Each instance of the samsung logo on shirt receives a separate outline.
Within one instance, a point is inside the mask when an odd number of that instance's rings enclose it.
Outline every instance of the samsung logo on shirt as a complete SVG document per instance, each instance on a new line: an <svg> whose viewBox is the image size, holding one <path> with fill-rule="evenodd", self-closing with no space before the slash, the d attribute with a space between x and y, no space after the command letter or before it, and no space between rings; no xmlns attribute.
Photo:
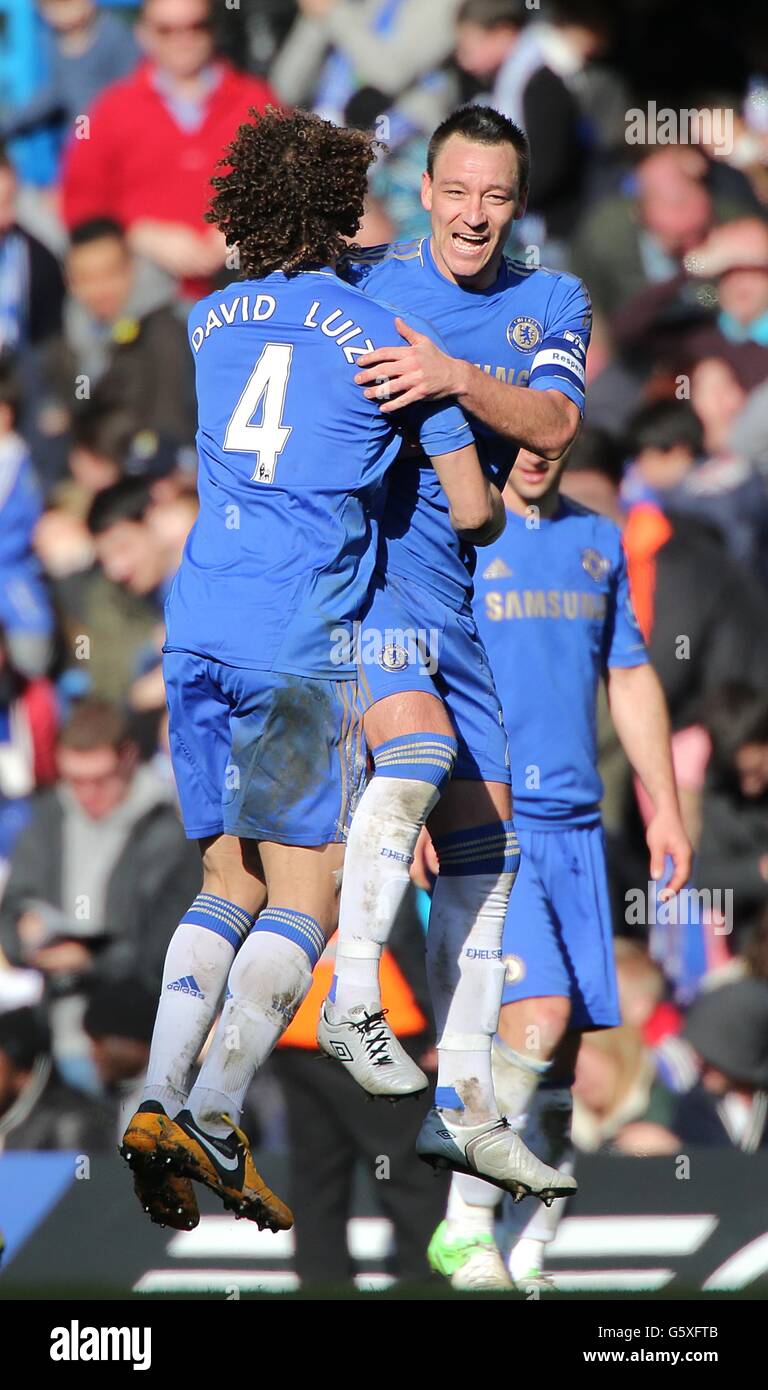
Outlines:
<svg viewBox="0 0 768 1390"><path fill-rule="evenodd" d="M506 593L492 592L485 594L485 616L491 621L521 618L535 618L604 620L607 609L607 596L602 593L568 590L519 590L510 589Z"/></svg>

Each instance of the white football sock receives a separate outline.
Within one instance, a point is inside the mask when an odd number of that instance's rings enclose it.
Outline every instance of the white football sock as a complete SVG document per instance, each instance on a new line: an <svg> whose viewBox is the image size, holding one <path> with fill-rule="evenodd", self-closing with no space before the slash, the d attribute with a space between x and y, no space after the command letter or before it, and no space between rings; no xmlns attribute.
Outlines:
<svg viewBox="0 0 768 1390"><path fill-rule="evenodd" d="M194 901L169 943L142 1099L159 1101L171 1118L184 1106L189 1088L189 1075L214 1020L235 954L250 929L254 919L245 909L211 894L201 893Z"/></svg>
<svg viewBox="0 0 768 1390"><path fill-rule="evenodd" d="M448 1234L452 1237L479 1233L494 1235L495 1209L502 1195L499 1189L481 1180L454 1173L452 1178L446 1215ZM477 1202L465 1198L463 1188L465 1183L474 1185L482 1200Z"/></svg>
<svg viewBox="0 0 768 1390"><path fill-rule="evenodd" d="M228 982L228 993L217 1028L198 1078L189 1097L188 1107L198 1125L212 1135L226 1136L232 1128L221 1117L226 1113L236 1125L239 1121L245 1095L253 1077L291 1021L310 988L313 969L326 943L319 924L310 916L290 910L268 907L258 918L249 937L233 963Z"/></svg>
<svg viewBox="0 0 768 1390"><path fill-rule="evenodd" d="M512 1128L522 1132L526 1144L540 1158L549 1163L550 1159L530 1140L526 1126L528 1109L537 1087L550 1070L552 1064L523 1056L496 1036L492 1042L491 1057L494 1092L500 1114L506 1117ZM455 1174L451 1184L468 1208L495 1209L500 1199L499 1189L481 1179L463 1174Z"/></svg>
<svg viewBox="0 0 768 1390"><path fill-rule="evenodd" d="M560 1085L547 1084L540 1087L529 1101L527 1121L522 1131L523 1141L546 1163L565 1173L572 1174L574 1166L574 1151L570 1136L573 1106L572 1093L567 1081ZM545 1246L553 1241L567 1205L563 1200L555 1201L549 1209L538 1203L532 1214L524 1203L517 1205L505 1200L503 1206L503 1223L505 1243L510 1245L509 1268L512 1279L521 1278L532 1269L542 1268ZM534 1251L532 1243L537 1243L541 1248Z"/></svg>
<svg viewBox="0 0 768 1390"><path fill-rule="evenodd" d="M520 856L511 823L500 823L444 837L435 846L442 866L432 898L427 945L427 970L438 1035L438 1074L435 1102L451 1123L466 1127L499 1118L491 1070L491 1042L497 1027L505 973L501 952L504 919Z"/></svg>
<svg viewBox="0 0 768 1390"><path fill-rule="evenodd" d="M551 1070L552 1061L542 1061L516 1051L497 1035L493 1040L492 1051L492 1066L495 1092L501 1115L505 1115L513 1128L520 1130L526 1125L529 1104L538 1087Z"/></svg>
<svg viewBox="0 0 768 1390"><path fill-rule="evenodd" d="M446 736L421 733L401 736L381 744L374 754L376 773L368 784L353 817L345 850L334 977L329 995L328 1017L333 1021L354 1005L379 1003L379 960L410 882L409 872L419 834L450 776L456 753L456 741Z"/></svg>
<svg viewBox="0 0 768 1390"><path fill-rule="evenodd" d="M503 1207L503 1246L509 1248L508 1267L511 1276L515 1281L534 1269L542 1270L547 1246L554 1241L560 1223L566 1213L567 1200L555 1200L549 1208L538 1202L533 1210L527 1203L520 1203L517 1207L505 1201ZM559 1172L571 1175L574 1169L573 1159L569 1158L556 1165Z"/></svg>
<svg viewBox="0 0 768 1390"><path fill-rule="evenodd" d="M543 1271L546 1243L541 1240L529 1237L521 1237L510 1253L508 1261L508 1268L510 1276L515 1283L524 1282L526 1277L533 1272ZM550 1210L544 1209L548 1215L557 1213L558 1208L563 1202L555 1202Z"/></svg>

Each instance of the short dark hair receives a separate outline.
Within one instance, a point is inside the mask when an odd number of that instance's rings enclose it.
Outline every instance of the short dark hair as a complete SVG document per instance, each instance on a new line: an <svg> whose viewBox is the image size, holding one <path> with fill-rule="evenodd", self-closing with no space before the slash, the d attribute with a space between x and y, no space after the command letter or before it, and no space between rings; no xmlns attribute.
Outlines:
<svg viewBox="0 0 768 1390"><path fill-rule="evenodd" d="M42 1006L24 1006L0 1013L0 1050L7 1055L14 1068L23 1071L31 1070L38 1056L50 1054L51 1036L46 1016Z"/></svg>
<svg viewBox="0 0 768 1390"><path fill-rule="evenodd" d="M642 407L631 419L628 431L629 451L634 455L646 448L656 448L665 452L682 445L686 446L695 458L702 453L704 446L704 436L702 424L689 402L674 400L661 400Z"/></svg>
<svg viewBox="0 0 768 1390"><path fill-rule="evenodd" d="M0 353L0 405L8 408L11 414L12 428L16 426L21 408L22 398L21 388L17 373L17 361L11 353Z"/></svg>
<svg viewBox="0 0 768 1390"><path fill-rule="evenodd" d="M618 486L623 472L623 459L622 452L616 440L604 429L588 425L584 425L576 436L568 454L567 469L569 473L586 472L596 472Z"/></svg>
<svg viewBox="0 0 768 1390"><path fill-rule="evenodd" d="M68 717L60 730L57 741L60 747L82 752L107 746L119 751L130 740L129 718L120 707L106 700L94 698L86 698L74 704Z"/></svg>
<svg viewBox="0 0 768 1390"><path fill-rule="evenodd" d="M468 141L489 145L510 144L517 154L518 172L518 191L522 193L528 186L530 171L530 147L525 133L510 119L490 106L469 104L456 109L437 127L430 138L427 155L427 173L432 177L437 156L441 148L452 135L457 134Z"/></svg>
<svg viewBox="0 0 768 1390"><path fill-rule="evenodd" d="M98 493L94 499L88 512L87 525L92 535L96 536L102 534L113 526L125 521L139 523L143 521L151 501L151 493L145 481L139 478L125 478Z"/></svg>
<svg viewBox="0 0 768 1390"><path fill-rule="evenodd" d="M375 157L376 142L362 131L344 128L301 110L284 111L269 107L262 113L251 107L249 122L242 123L218 166L225 171L211 178L214 193L206 218L220 229L228 246L238 246L242 276L257 279L279 269L288 274L333 263L347 247L346 238L355 236L363 215L369 168Z"/></svg>
<svg viewBox="0 0 768 1390"><path fill-rule="evenodd" d="M490 29L502 27L521 27L527 22L529 15L522 0L463 0L456 17L456 24L469 23L484 29Z"/></svg>
<svg viewBox="0 0 768 1390"><path fill-rule="evenodd" d="M78 410L72 419L71 434L72 444L95 455L106 459L122 468L128 456L135 431L135 425L132 415L125 411L106 406L95 400L91 400Z"/></svg>
<svg viewBox="0 0 768 1390"><path fill-rule="evenodd" d="M726 777L732 772L735 757L739 749L749 744L768 744L768 692L756 689L745 682L733 681L724 684L708 698L704 706L704 723L711 738L713 769Z"/></svg>
<svg viewBox="0 0 768 1390"><path fill-rule="evenodd" d="M123 226L112 217L105 215L89 218L78 223L71 229L69 241L70 248L78 247L111 237L125 244L125 232Z"/></svg>

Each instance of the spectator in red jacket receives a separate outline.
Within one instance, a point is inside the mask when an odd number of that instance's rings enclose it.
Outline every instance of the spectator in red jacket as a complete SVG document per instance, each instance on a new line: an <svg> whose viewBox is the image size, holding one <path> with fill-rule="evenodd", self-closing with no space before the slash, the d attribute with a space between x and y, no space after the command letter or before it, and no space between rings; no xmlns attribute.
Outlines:
<svg viewBox="0 0 768 1390"><path fill-rule="evenodd" d="M180 278L183 293L196 298L209 291L211 279L224 263L226 250L222 236L203 221L214 167L251 106L261 110L274 98L267 83L240 72L215 55L211 0L145 0L136 33L148 58L131 76L108 87L89 110L87 127L76 131L65 154L62 173L63 216L69 227L91 217L109 215L127 229L131 248Z"/></svg>

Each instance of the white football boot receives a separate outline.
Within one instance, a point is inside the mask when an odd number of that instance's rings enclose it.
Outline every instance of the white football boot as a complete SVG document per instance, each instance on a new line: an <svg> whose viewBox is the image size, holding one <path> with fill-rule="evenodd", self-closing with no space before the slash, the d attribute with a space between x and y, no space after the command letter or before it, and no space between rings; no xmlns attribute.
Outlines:
<svg viewBox="0 0 768 1390"><path fill-rule="evenodd" d="M442 1221L434 1233L427 1251L429 1266L436 1272L448 1278L452 1287L460 1291L512 1291L515 1287L492 1235L482 1232L469 1232L464 1235L450 1237L448 1221Z"/></svg>
<svg viewBox="0 0 768 1390"><path fill-rule="evenodd" d="M361 1087L371 1096L396 1100L424 1092L429 1086L428 1078L404 1050L385 1020L386 1010L376 1003L355 1005L333 1022L328 1019L325 1003L321 1009L317 1032L318 1045L323 1053L340 1061Z"/></svg>
<svg viewBox="0 0 768 1390"><path fill-rule="evenodd" d="M447 1121L443 1113L433 1107L426 1117L416 1142L416 1153L434 1168L444 1168L481 1178L508 1192L518 1201L527 1195L537 1195L548 1207L554 1199L570 1196L578 1190L576 1180L541 1162L528 1148L504 1118L473 1126L459 1126Z"/></svg>

